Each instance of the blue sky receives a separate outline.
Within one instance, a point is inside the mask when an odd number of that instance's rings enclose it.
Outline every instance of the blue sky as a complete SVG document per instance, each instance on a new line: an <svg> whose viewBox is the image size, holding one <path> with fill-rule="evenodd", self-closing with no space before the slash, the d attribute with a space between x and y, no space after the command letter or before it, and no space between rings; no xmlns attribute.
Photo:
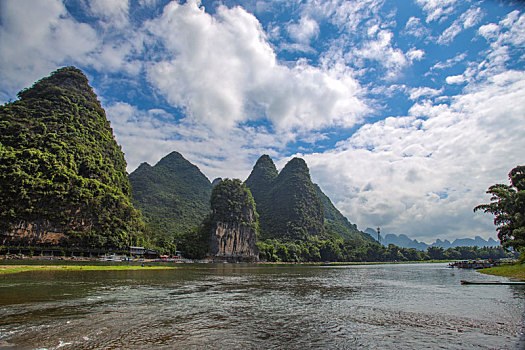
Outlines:
<svg viewBox="0 0 525 350"><path fill-rule="evenodd" d="M389 1L373 0L238 1L94 0L4 0L0 2L0 103L16 99L16 93L61 66L74 65L85 72L105 109L119 144L125 153L130 173L142 162L153 164L172 150L178 151L210 177L246 178L259 155L270 154L280 169L293 155L305 158L312 176L343 213L361 229L380 226L383 233L402 233L423 241L479 236L497 238L490 214L472 213L472 207L490 200L485 191L493 183L508 183L507 173L525 159L525 7L521 2L438 0Z"/></svg>

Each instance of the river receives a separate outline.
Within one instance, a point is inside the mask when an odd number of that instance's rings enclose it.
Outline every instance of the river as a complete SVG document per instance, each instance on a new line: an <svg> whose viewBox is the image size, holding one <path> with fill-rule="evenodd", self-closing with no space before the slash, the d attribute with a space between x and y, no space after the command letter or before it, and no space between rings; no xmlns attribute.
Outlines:
<svg viewBox="0 0 525 350"><path fill-rule="evenodd" d="M221 264L199 265L184 265L175 270L109 271L86 271L82 272L42 271L0 276L0 349L147 349L151 348L184 349L517 349L523 320L525 286L461 285L459 280L507 280L499 277L487 276L468 270L448 269L446 264L400 264L333 266Z"/></svg>

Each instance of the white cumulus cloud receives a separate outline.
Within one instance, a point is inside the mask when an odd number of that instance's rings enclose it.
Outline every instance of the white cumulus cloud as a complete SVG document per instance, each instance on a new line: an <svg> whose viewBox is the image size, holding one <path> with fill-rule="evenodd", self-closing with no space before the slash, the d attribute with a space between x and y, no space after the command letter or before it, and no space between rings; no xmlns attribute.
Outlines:
<svg viewBox="0 0 525 350"><path fill-rule="evenodd" d="M462 31L469 28L474 26L479 23L482 18L484 14L480 8L472 7L464 13L457 19L453 22L451 26L446 29L439 37L437 41L440 44L448 44L453 41L456 36Z"/></svg>
<svg viewBox="0 0 525 350"><path fill-rule="evenodd" d="M422 38L429 35L431 31L422 24L420 19L416 17L410 17L405 26L405 33L406 33L418 38Z"/></svg>
<svg viewBox="0 0 525 350"><path fill-rule="evenodd" d="M334 67L322 68L312 67L301 60L292 68L279 64L262 28L257 19L240 7L228 8L220 5L214 16L207 14L194 1L181 6L174 2L166 6L160 18L151 21L146 25L149 31L166 48L165 59L148 66L148 79L172 105L184 107L189 120L201 122L214 128L231 128L246 121L266 118L279 128L305 130L336 125L352 127L368 109L360 97L361 89L357 81L350 76L350 71Z"/></svg>
<svg viewBox="0 0 525 350"><path fill-rule="evenodd" d="M393 33L388 30L378 30L372 31L369 30L370 40L365 41L361 46L352 50L346 54L345 58L360 67L365 67L368 60L378 61L385 69L387 73L386 78L394 78L398 74L400 70L408 64L408 60L406 59L405 55L401 49L393 47L392 44ZM419 52L414 52L416 56L422 54Z"/></svg>
<svg viewBox="0 0 525 350"><path fill-rule="evenodd" d="M174 123L173 117L164 110L158 109L142 110L125 102L117 102L104 106L107 116L111 123L117 141L122 147L128 163L128 171L132 171L143 161L153 165L164 156L174 150L178 151L195 164L212 180L216 177L228 176L244 179L249 175L249 165L262 154L268 154L275 157L290 139L284 134L278 135L270 132L264 128L257 128L246 126L229 130L219 133L203 125L183 123Z"/></svg>
<svg viewBox="0 0 525 350"><path fill-rule="evenodd" d="M497 24L491 23L490 24L484 25L479 28L478 32L484 37L489 40L497 38L497 37L499 33L499 27Z"/></svg>
<svg viewBox="0 0 525 350"><path fill-rule="evenodd" d="M453 76L447 76L446 79L447 84L461 84L465 82L467 80L465 76L463 75L455 75Z"/></svg>
<svg viewBox="0 0 525 350"><path fill-rule="evenodd" d="M339 143L336 149L324 152L305 155L315 181L323 185L325 191L342 211L362 228L380 226L388 232L405 233L414 238L471 236L478 234L486 238L495 236L491 216L472 213L472 207L490 200L484 192L493 183L507 183L507 173L514 167L523 162L525 124L523 120L525 108L525 71L507 71L496 73L489 67L485 74L479 74L483 79L469 82L464 93L451 98L449 103L433 102L427 98L415 103L406 117L389 118L372 124L365 125L347 140ZM424 88L410 89L411 98L438 95L440 90Z"/></svg>
<svg viewBox="0 0 525 350"><path fill-rule="evenodd" d="M411 88L409 91L409 98L412 100L416 100L423 96L426 97L432 97L440 95L443 91L443 89L435 89L427 87L420 87L416 88Z"/></svg>
<svg viewBox="0 0 525 350"><path fill-rule="evenodd" d="M128 16L129 10L129 0L90 0L90 9L93 15L100 18L105 25L112 26L119 28L125 27L129 22Z"/></svg>
<svg viewBox="0 0 525 350"><path fill-rule="evenodd" d="M413 48L406 52L406 57L411 61L418 61L422 59L424 57L425 53L423 50Z"/></svg>
<svg viewBox="0 0 525 350"><path fill-rule="evenodd" d="M69 16L67 11L62 2L58 0L41 1L21 0L5 0L0 3L0 13L2 26L0 28L0 76L7 95L17 91L48 74L66 62L71 61L83 61L86 55L93 51L99 43L96 31L87 24L77 22Z"/></svg>
<svg viewBox="0 0 525 350"><path fill-rule="evenodd" d="M315 20L308 17L301 17L298 23L292 23L288 25L287 29L289 34L291 38L298 42L305 44L309 44L311 39L316 38L319 34L319 25Z"/></svg>
<svg viewBox="0 0 525 350"><path fill-rule="evenodd" d="M436 20L440 20L447 17L451 13L452 13L454 9L454 5L456 4L457 0L416 0L417 4L422 7L423 11L427 14L426 22L428 23Z"/></svg>
<svg viewBox="0 0 525 350"><path fill-rule="evenodd" d="M141 71L142 63L131 57L142 50L142 39L140 35L128 30L118 39L112 38L117 27L127 23L127 1L94 1L90 3L91 15L98 16L105 25L116 29L100 32L90 24L78 22L71 16L61 0L36 1L26 0L5 0L0 2L0 78L2 82L2 95L11 96L61 66L72 65L91 67L106 72L124 71L130 74L136 74Z"/></svg>

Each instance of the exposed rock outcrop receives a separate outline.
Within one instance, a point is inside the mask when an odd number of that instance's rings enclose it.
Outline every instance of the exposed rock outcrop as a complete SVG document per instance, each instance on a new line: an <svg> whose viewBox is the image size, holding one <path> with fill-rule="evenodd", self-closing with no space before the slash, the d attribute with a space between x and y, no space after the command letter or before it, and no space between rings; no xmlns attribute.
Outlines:
<svg viewBox="0 0 525 350"><path fill-rule="evenodd" d="M210 220L211 233L209 255L213 259L218 259L232 261L253 261L258 260L257 242L258 220L258 216L255 210L255 203L250 192L240 180L236 179L232 180L226 179L220 182L213 188L211 200L211 205L212 213Z"/></svg>
<svg viewBox="0 0 525 350"><path fill-rule="evenodd" d="M2 236L2 244L8 244L13 241L20 244L21 243L33 244L40 245L38 244L58 245L66 236L62 233L63 229L61 228L53 227L48 221L32 222L21 221L13 226L12 230L3 235Z"/></svg>
<svg viewBox="0 0 525 350"><path fill-rule="evenodd" d="M246 261L253 261L258 260L258 254L256 244L256 231L252 225L248 225L241 223L228 223L218 222L212 234L210 248L210 255L214 257Z"/></svg>

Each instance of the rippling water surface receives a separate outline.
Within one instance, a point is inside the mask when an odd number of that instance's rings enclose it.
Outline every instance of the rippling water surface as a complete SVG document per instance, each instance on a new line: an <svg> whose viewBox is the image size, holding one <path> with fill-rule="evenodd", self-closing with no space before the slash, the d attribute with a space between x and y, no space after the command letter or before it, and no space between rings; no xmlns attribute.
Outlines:
<svg viewBox="0 0 525 350"><path fill-rule="evenodd" d="M465 270L448 269L445 264L414 264L346 266L312 266L221 264L217 265L185 265L175 270L52 272L37 272L0 276L0 348L71 349L147 349L151 348L186 349L517 349L525 297L524 286L460 286L461 279L490 280L505 279Z"/></svg>

